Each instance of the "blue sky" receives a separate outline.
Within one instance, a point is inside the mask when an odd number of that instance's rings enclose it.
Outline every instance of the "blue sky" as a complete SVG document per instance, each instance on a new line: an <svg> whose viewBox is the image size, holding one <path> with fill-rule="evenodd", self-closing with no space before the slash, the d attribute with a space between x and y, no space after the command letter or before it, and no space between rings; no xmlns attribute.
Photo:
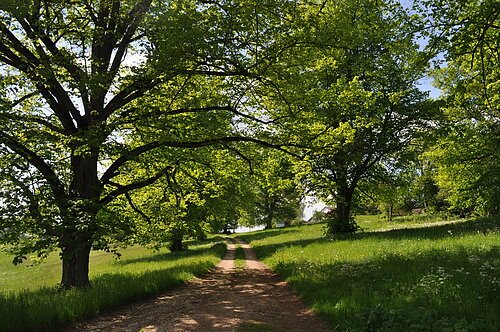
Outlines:
<svg viewBox="0 0 500 332"><path fill-rule="evenodd" d="M438 98L440 95L442 91L432 86L432 83L433 79L429 77L426 77L419 80L419 88L423 91L428 91L431 98Z"/></svg>

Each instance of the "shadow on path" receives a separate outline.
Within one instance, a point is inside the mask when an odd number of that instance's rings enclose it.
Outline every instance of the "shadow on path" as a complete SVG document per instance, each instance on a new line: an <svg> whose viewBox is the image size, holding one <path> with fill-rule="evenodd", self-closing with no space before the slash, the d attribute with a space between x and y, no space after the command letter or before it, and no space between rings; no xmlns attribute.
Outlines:
<svg viewBox="0 0 500 332"><path fill-rule="evenodd" d="M282 281L261 262L257 260L255 254L248 244L240 240L230 240L225 257L210 274L203 278L197 278L173 291L139 304L127 306L115 312L71 327L68 331L210 331L328 331L326 324L314 315L291 290L287 283ZM244 249L246 257L246 269L236 269L234 265L235 254L237 245L235 241Z"/></svg>

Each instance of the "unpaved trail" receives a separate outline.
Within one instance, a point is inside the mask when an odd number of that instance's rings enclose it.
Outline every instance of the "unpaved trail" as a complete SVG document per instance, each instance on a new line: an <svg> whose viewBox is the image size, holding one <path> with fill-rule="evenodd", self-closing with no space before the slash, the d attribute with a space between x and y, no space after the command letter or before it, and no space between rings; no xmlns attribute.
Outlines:
<svg viewBox="0 0 500 332"><path fill-rule="evenodd" d="M325 323L320 320L303 304L286 283L282 281L261 262L256 257L249 245L236 239L246 253L246 268L236 269L234 263L236 244L229 243L226 255L213 271L202 278L197 278L174 290L141 303L126 306L106 315L70 327L67 331L237 331L309 331L314 332L329 331Z"/></svg>

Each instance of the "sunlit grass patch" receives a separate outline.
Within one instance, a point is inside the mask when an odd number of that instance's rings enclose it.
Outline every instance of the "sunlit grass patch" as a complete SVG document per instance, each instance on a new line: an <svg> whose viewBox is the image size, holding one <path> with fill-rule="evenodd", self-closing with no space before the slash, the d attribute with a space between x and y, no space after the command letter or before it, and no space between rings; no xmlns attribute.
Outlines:
<svg viewBox="0 0 500 332"><path fill-rule="evenodd" d="M235 255L235 267L238 268L244 268L246 263L246 259L244 249L239 245L237 245Z"/></svg>
<svg viewBox="0 0 500 332"><path fill-rule="evenodd" d="M418 330L460 330L495 331L500 328L500 246L499 218L464 221L451 224L415 225L400 223L402 227L411 228L388 231L368 231L342 239L324 239L322 225L305 226L286 229L282 234L263 232L240 236L253 245L258 256L269 266L289 281L298 291L307 303L330 322L332 328L340 330Z"/></svg>

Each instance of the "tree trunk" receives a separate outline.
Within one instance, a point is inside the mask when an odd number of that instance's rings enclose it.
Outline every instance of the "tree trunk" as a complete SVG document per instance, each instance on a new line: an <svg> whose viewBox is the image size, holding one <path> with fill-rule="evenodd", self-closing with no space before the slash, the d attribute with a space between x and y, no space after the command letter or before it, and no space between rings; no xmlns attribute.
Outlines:
<svg viewBox="0 0 500 332"><path fill-rule="evenodd" d="M330 219L327 226L329 235L337 234L354 233L359 227L351 217L351 211L353 194L353 190L345 183L338 183L337 192L336 194L337 198L337 206L335 210L334 217Z"/></svg>
<svg viewBox="0 0 500 332"><path fill-rule="evenodd" d="M230 230L229 229L229 224L227 223L225 223L224 226L223 234L231 234Z"/></svg>
<svg viewBox="0 0 500 332"><path fill-rule="evenodd" d="M267 201L266 204L267 215L265 229L272 229L272 224L274 217L274 213L275 203L274 205L271 201L271 198L268 196L266 196Z"/></svg>
<svg viewBox="0 0 500 332"><path fill-rule="evenodd" d="M387 216L389 222L392 222L393 214L393 206L391 203L388 207Z"/></svg>
<svg viewBox="0 0 500 332"><path fill-rule="evenodd" d="M266 218L266 222L265 229L272 229L272 216L268 216L270 217Z"/></svg>
<svg viewBox="0 0 500 332"><path fill-rule="evenodd" d="M90 156L71 155L71 161L73 176L71 186L71 191L79 197L77 198L88 199L99 199L102 189L101 185L98 178L98 172L97 167L99 150L94 148L93 147Z"/></svg>
<svg viewBox="0 0 500 332"><path fill-rule="evenodd" d="M80 239L77 237L72 236L71 239L67 239L61 247L62 253L61 252L62 264L62 274L61 285L63 288L84 287L90 286L89 277L89 259L91 247L92 246L90 241L85 239Z"/></svg>
<svg viewBox="0 0 500 332"><path fill-rule="evenodd" d="M172 234L169 245L169 250L173 252L182 251L184 250L183 241L183 236L182 232L176 231L175 230Z"/></svg>
<svg viewBox="0 0 500 332"><path fill-rule="evenodd" d="M66 202L63 225L65 229L60 238L59 245L61 250L62 266L62 273L61 284L62 288L84 287L90 286L89 277L89 257L93 242L92 238L97 230L96 220L95 218L99 210L98 202L102 189L99 182L97 174L97 158L99 151L93 147L90 156L85 156L72 154L71 159L71 163L73 174L72 182L70 186L70 191L71 195Z"/></svg>
<svg viewBox="0 0 500 332"><path fill-rule="evenodd" d="M344 196L337 203L337 216L340 224L345 225L347 225L349 222L351 214L351 205L350 196L349 198Z"/></svg>

